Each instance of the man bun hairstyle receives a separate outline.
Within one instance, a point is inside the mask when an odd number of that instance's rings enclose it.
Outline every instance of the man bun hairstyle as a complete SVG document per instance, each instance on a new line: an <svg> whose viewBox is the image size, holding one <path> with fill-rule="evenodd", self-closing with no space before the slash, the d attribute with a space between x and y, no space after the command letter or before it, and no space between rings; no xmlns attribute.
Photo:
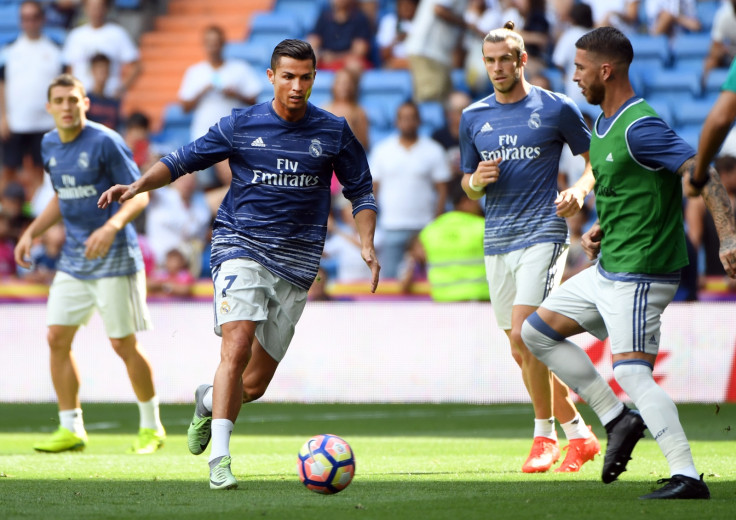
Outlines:
<svg viewBox="0 0 736 520"><path fill-rule="evenodd" d="M524 40L518 32L514 31L515 25L513 21L507 21L502 28L492 30L485 36L483 42L497 43L511 40L511 45L517 49L517 57L519 58L526 52L525 47Z"/></svg>

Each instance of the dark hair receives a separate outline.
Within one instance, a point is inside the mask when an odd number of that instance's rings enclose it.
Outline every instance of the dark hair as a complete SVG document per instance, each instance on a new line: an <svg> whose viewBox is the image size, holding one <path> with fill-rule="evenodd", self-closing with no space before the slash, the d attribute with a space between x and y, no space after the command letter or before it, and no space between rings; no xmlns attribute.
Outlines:
<svg viewBox="0 0 736 520"><path fill-rule="evenodd" d="M126 125L129 129L131 127L142 128L146 130L150 129L150 120L147 115L141 112L132 112L126 121Z"/></svg>
<svg viewBox="0 0 736 520"><path fill-rule="evenodd" d="M606 26L597 28L585 34L576 41L576 48L593 53L599 54L605 58L622 61L628 65L633 61L634 53L630 40L619 30L613 27Z"/></svg>
<svg viewBox="0 0 736 520"><path fill-rule="evenodd" d="M514 43L518 53L519 58L525 51L525 46L523 38L519 33L514 31L515 25L513 21L507 21L504 25L504 27L490 31L484 38L483 42L497 43L507 41L505 40L510 40Z"/></svg>
<svg viewBox="0 0 736 520"><path fill-rule="evenodd" d="M76 87L80 88L82 95L86 97L86 91L81 81L71 74L66 73L55 77L49 85L47 91L47 98L50 102L51 98L51 91L54 87L58 86L71 87Z"/></svg>
<svg viewBox="0 0 736 520"><path fill-rule="evenodd" d="M719 174L723 172L730 172L736 169L736 157L731 155L725 154L717 157L714 163L714 167Z"/></svg>
<svg viewBox="0 0 736 520"><path fill-rule="evenodd" d="M288 57L297 60L311 60L314 68L316 68L316 57L313 48L308 42L297 39L285 39L275 46L273 51L270 64L270 68L275 71L281 57Z"/></svg>
<svg viewBox="0 0 736 520"><path fill-rule="evenodd" d="M90 59L90 64L95 65L93 64L100 63L104 63L109 65L111 62L110 58L105 54L101 53L95 53Z"/></svg>
<svg viewBox="0 0 736 520"><path fill-rule="evenodd" d="M573 25L591 29L594 25L591 6L586 3L576 3L571 7L569 15Z"/></svg>
<svg viewBox="0 0 736 520"><path fill-rule="evenodd" d="M420 112L418 104L415 102L410 98L409 98L400 103L396 110L396 114L398 117L398 113L400 109L406 106L413 108L419 120L421 121L421 112Z"/></svg>

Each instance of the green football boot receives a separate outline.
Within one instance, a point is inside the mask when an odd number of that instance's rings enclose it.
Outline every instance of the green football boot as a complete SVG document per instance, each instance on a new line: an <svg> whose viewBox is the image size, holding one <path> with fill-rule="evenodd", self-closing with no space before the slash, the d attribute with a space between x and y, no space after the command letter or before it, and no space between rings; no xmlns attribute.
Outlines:
<svg viewBox="0 0 736 520"><path fill-rule="evenodd" d="M86 447L87 439L86 431L82 435L78 435L65 428L60 426L51 436L48 440L37 443L33 446L34 450L41 452L56 453L66 451L81 451Z"/></svg>

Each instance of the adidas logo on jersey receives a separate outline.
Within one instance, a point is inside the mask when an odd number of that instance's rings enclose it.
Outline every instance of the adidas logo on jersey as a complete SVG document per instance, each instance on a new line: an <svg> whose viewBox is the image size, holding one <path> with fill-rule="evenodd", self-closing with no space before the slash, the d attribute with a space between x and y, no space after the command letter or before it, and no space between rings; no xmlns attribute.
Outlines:
<svg viewBox="0 0 736 520"><path fill-rule="evenodd" d="M261 137L259 137L257 138L251 142L251 146L256 147L267 147Z"/></svg>
<svg viewBox="0 0 736 520"><path fill-rule="evenodd" d="M493 128L488 121L481 127L481 132L489 132L493 131Z"/></svg>
<svg viewBox="0 0 736 520"><path fill-rule="evenodd" d="M611 152L610 154L610 151L605 160L608 162L614 162L614 160Z"/></svg>

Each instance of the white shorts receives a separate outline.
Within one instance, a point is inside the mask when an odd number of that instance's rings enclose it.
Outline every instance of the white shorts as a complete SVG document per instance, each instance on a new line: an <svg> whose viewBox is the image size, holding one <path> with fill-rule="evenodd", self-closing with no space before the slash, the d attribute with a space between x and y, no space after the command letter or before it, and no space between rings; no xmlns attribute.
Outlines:
<svg viewBox="0 0 736 520"><path fill-rule="evenodd" d="M47 310L47 325L79 326L87 324L95 309L99 311L109 338L117 339L126 337L135 332L152 329L152 322L146 302L146 283L145 272L142 270L132 275L100 278L90 280L78 279L65 272L57 272L49 291Z"/></svg>
<svg viewBox="0 0 736 520"><path fill-rule="evenodd" d="M221 324L236 321L249 321L258 322L256 329L256 338L270 356L279 362L283 359L295 332L295 328L307 301L307 291L300 288L278 277L256 262L246 258L240 258L225 261L213 271L214 293L215 333L221 337Z"/></svg>
<svg viewBox="0 0 736 520"><path fill-rule="evenodd" d="M488 280L491 304L499 327L504 330L510 330L512 326L512 308L516 305L522 305L538 307L554 287L560 284L567 256L568 245L558 243L540 243L521 249L502 254L485 256L486 276Z"/></svg>
<svg viewBox="0 0 736 520"><path fill-rule="evenodd" d="M542 307L572 319L596 337L602 340L610 335L611 354L638 352L657 355L660 341L661 314L673 298L678 288L678 284L653 281L629 281L627 275L608 274L619 279L612 279L603 275L596 264L569 279L544 301Z"/></svg>

